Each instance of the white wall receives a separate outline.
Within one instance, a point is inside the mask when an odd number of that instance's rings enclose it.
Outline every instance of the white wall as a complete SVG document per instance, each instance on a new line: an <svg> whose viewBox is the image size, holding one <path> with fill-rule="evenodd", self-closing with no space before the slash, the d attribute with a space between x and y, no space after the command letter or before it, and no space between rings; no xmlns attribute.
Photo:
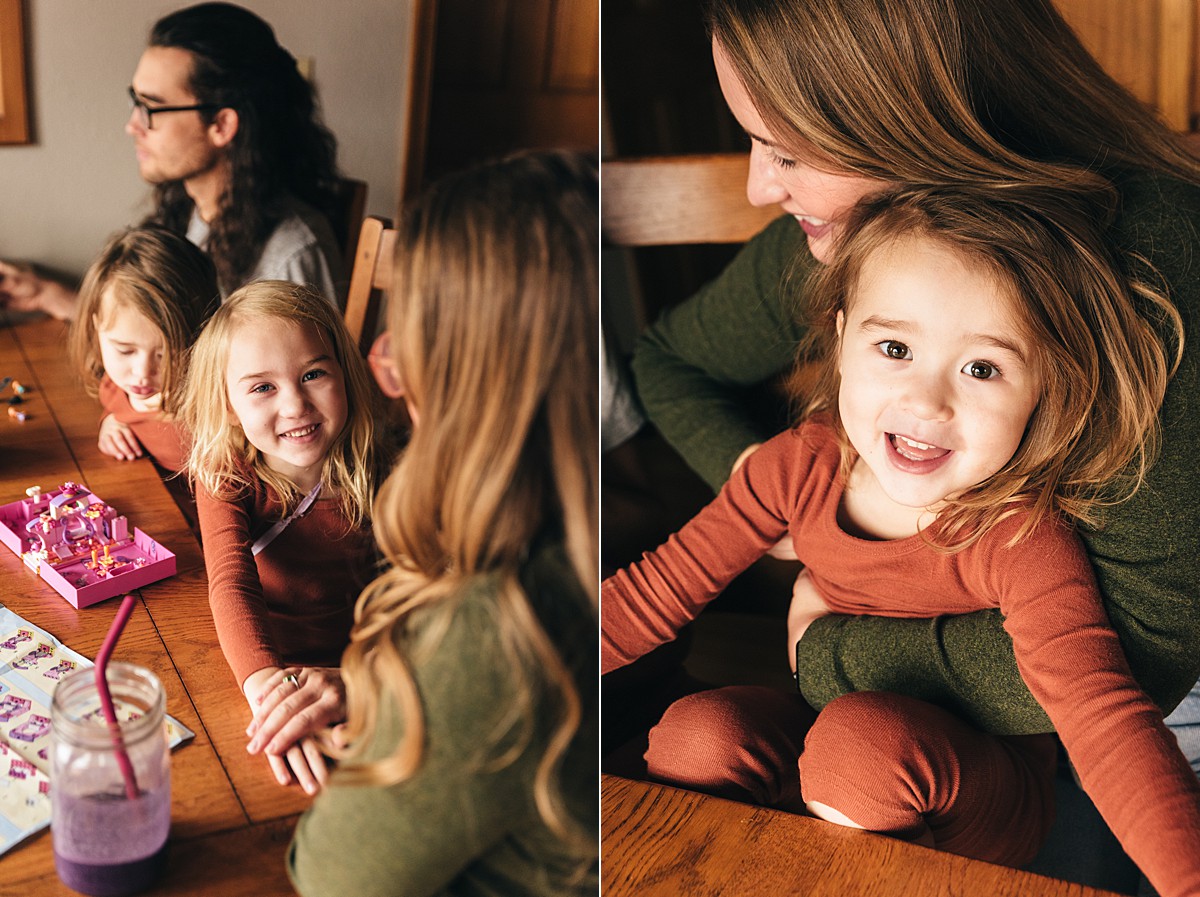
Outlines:
<svg viewBox="0 0 1200 897"><path fill-rule="evenodd" d="M138 177L131 139L122 131L130 110L126 90L154 20L188 4L188 0L26 0L26 51L35 144L24 146L0 146L0 258L38 262L78 277L111 233L140 219L148 211L149 187ZM339 140L339 164L345 174L369 182L367 213L394 216L398 197L400 150L405 121L406 70L411 4L406 0L239 0L274 26L279 42L298 57L310 57L326 122Z"/></svg>

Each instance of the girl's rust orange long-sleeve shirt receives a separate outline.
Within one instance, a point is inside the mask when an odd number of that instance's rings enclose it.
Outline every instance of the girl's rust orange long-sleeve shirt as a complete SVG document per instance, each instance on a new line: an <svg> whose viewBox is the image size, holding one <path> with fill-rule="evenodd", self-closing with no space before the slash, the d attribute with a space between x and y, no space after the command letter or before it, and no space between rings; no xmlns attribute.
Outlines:
<svg viewBox="0 0 1200 897"><path fill-rule="evenodd" d="M370 529L351 527L335 497L320 497L304 515L292 521L257 557L250 553L253 542L284 516L277 494L256 478L254 488L238 500L224 501L197 487L196 499L209 585L210 605L222 650L240 686L255 670L287 664L337 666L348 641L357 595L375 576L375 549Z"/></svg>
<svg viewBox="0 0 1200 897"><path fill-rule="evenodd" d="M715 500L663 546L604 582L602 589L602 673L620 667L670 639L737 575L787 535L832 612L922 618L1000 607L1022 677L1054 724L1087 791L1121 843L1163 897L1200 893L1200 786L1156 706L1133 679L1118 637L1108 621L1084 547L1068 526L1048 524L1014 547L1006 547L1022 521L1009 518L972 546L952 554L935 551L921 535L893 541L871 541L849 535L836 522L843 487L836 439L828 424L812 421L769 440L741 466Z"/></svg>

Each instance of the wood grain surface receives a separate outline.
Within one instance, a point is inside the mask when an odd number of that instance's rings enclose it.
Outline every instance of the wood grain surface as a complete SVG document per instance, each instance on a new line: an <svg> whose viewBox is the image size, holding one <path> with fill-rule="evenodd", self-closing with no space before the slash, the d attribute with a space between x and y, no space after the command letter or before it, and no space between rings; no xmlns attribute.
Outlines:
<svg viewBox="0 0 1200 897"><path fill-rule="evenodd" d="M601 885L603 897L677 897L681 895L737 895L741 897L777 897L789 894L810 897L1104 897L1116 897L1110 892L981 862L804 817L663 786L604 775L601 782L602 812Z"/></svg>

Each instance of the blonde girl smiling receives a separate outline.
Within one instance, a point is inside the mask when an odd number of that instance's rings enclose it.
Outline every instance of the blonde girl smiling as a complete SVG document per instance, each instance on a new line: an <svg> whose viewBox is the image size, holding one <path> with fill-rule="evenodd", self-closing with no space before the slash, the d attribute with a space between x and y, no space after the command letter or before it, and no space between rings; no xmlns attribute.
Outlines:
<svg viewBox="0 0 1200 897"><path fill-rule="evenodd" d="M326 300L308 288L280 281L260 281L237 290L212 318L196 343L182 414L194 438L187 468L195 488L214 619L224 655L254 712L265 694L282 687L290 696L287 712L296 716L313 704L341 703L341 681L336 669L348 640L355 597L374 574L374 554L370 531L371 503L382 461L377 442L374 402L366 367L337 313ZM308 730L267 757L281 785L295 781L313 794L326 779L326 764Z"/></svg>

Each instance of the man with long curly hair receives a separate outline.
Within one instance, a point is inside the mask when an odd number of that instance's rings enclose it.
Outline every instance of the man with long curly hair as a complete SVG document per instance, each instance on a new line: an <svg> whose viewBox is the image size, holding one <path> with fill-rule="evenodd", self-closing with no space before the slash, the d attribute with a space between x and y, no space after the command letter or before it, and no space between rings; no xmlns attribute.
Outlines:
<svg viewBox="0 0 1200 897"><path fill-rule="evenodd" d="M209 253L217 270L223 295L254 279L278 279L309 285L335 302L341 275L340 254L326 216L334 207L337 178L335 138L321 120L313 87L302 77L291 54L280 46L270 25L251 12L229 3L203 3L171 13L154 24L129 88L132 111L124 129L134 140L140 175L154 187L155 209L147 219L183 235ZM43 311L65 320L74 316L77 297L73 290L24 268L0 262L0 306Z"/></svg>

